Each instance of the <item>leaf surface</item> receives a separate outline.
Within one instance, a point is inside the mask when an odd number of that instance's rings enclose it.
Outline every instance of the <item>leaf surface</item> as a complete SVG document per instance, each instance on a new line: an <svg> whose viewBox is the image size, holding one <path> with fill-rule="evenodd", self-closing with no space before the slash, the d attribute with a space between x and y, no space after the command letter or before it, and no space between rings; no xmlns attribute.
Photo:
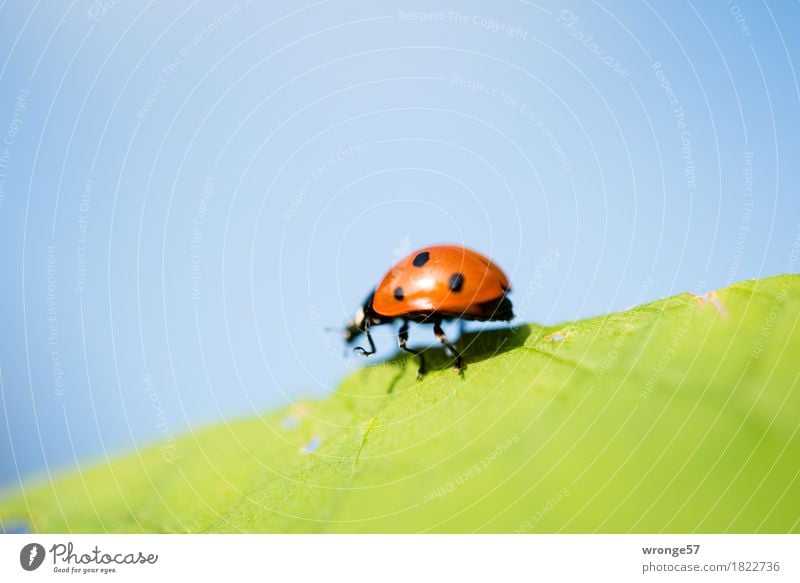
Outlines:
<svg viewBox="0 0 800 583"><path fill-rule="evenodd" d="M800 532L800 327L800 276L788 275L740 283L706 296L683 294L608 316L546 328L530 325L466 335L459 342L469 366L462 377L449 368L443 352L433 351L432 371L420 382L415 380L416 363L401 356L364 367L344 380L337 392L324 400L300 402L287 409L258 418L226 423L180 438L175 449L178 459L168 464L157 446L6 495L0 504L3 525L22 524L41 532Z"/></svg>

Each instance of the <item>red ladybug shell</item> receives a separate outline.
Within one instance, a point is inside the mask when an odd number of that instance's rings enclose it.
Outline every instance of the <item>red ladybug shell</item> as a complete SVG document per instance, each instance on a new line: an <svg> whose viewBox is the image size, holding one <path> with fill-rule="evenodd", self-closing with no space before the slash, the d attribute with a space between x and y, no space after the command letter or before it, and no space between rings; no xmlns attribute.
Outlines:
<svg viewBox="0 0 800 583"><path fill-rule="evenodd" d="M502 300L509 289L509 280L499 267L486 257L472 250L457 245L438 245L417 250L400 261L388 272L375 290L372 307L376 314L388 317L408 317L418 315L438 314L447 317L458 317L476 319L494 319L487 316L486 306L496 304L497 300Z"/></svg>

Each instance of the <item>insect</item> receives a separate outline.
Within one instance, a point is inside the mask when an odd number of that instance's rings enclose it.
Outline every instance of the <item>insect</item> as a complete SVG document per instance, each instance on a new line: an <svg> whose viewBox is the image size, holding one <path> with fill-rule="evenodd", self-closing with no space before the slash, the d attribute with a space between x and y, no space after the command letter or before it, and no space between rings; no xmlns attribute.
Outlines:
<svg viewBox="0 0 800 583"><path fill-rule="evenodd" d="M353 349L366 357L377 352L369 329L373 326L387 324L401 320L397 341L401 350L417 356L419 360L418 379L426 373L424 351L407 347L409 322L432 324L435 337L455 358L455 369L459 371L463 368L463 357L445 335L441 325L445 321L454 320L493 321L510 321L514 316L511 303L506 296L510 289L509 280L499 267L482 254L458 245L436 245L417 250L395 264L358 309L344 331L345 342L352 344L363 333L366 337L370 350L358 346Z"/></svg>

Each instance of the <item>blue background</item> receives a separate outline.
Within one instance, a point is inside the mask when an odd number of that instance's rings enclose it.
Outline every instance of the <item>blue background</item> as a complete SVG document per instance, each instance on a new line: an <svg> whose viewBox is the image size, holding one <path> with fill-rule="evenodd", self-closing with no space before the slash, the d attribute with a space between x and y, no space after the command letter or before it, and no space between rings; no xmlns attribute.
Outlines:
<svg viewBox="0 0 800 583"><path fill-rule="evenodd" d="M548 324L607 313L683 291L702 293L740 280L785 272L793 239L800 233L800 93L797 76L799 3L673 2L393 2L145 3L100 1L50 4L0 3L0 266L0 486L100 460L216 422L244 417L331 392L345 373L360 364L325 327L342 325L394 260L418 247L441 242L462 243L490 255L507 271L514 285L513 301L520 319ZM394 352L393 331L385 327L377 333L381 355ZM430 330L413 328L412 345L430 342Z"/></svg>

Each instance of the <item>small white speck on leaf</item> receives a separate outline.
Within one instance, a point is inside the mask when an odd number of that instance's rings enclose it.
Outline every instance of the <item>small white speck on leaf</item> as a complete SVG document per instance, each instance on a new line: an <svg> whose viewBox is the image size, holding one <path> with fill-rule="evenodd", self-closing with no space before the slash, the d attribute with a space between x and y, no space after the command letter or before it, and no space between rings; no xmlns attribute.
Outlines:
<svg viewBox="0 0 800 583"><path fill-rule="evenodd" d="M321 438L318 436L313 436L307 443L300 447L300 453L306 455L313 453L318 449L321 443Z"/></svg>
<svg viewBox="0 0 800 583"><path fill-rule="evenodd" d="M299 421L295 415L291 414L287 414L281 421L281 426L285 429L296 429L299 425Z"/></svg>
<svg viewBox="0 0 800 583"><path fill-rule="evenodd" d="M700 305L704 306L709 304L712 305L721 317L726 318L727 316L727 312L720 300L717 292L712 291L702 295L694 295Z"/></svg>

